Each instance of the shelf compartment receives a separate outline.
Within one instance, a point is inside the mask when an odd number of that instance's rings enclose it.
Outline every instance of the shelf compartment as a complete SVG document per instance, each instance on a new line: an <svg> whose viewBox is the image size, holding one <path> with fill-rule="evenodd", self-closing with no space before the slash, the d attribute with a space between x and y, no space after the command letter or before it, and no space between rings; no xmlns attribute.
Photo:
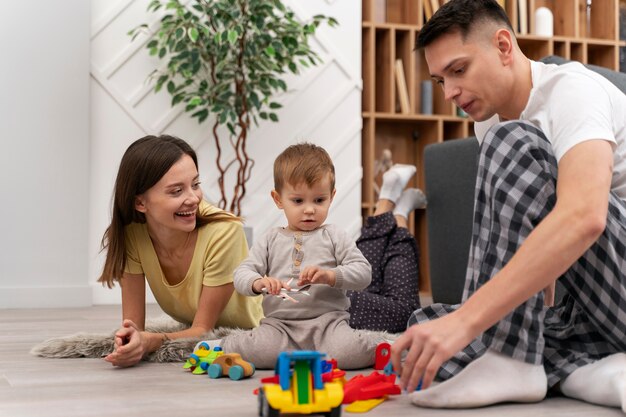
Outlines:
<svg viewBox="0 0 626 417"><path fill-rule="evenodd" d="M392 33L394 29L385 29L377 28L375 31L375 72L376 76L375 85L375 110L378 112L393 112L395 105L394 76L393 68L394 46Z"/></svg>
<svg viewBox="0 0 626 417"><path fill-rule="evenodd" d="M530 35L519 35L517 39L519 45L521 49L528 58L534 60L538 60L546 56L553 54L553 46L551 40L546 38Z"/></svg>
<svg viewBox="0 0 626 417"><path fill-rule="evenodd" d="M422 0L386 0L386 22L391 23L397 23L415 25L421 25L422 23L421 15L420 11L422 10ZM378 2L383 0L374 0Z"/></svg>
<svg viewBox="0 0 626 417"><path fill-rule="evenodd" d="M619 57L619 49L617 45L610 45L599 43L587 42L587 58L586 63L605 67L614 68L618 67Z"/></svg>

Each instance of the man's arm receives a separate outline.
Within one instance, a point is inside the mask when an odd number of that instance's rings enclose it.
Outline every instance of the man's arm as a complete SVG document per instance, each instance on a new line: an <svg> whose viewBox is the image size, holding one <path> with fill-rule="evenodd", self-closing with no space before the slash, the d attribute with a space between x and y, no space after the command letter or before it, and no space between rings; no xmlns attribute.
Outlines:
<svg viewBox="0 0 626 417"><path fill-rule="evenodd" d="M589 140L576 145L562 157L558 168L557 201L553 210L531 233L507 265L468 299L456 312L425 324L412 326L392 347L392 358L397 370L400 364L400 352L409 348L401 378L401 385L412 392L423 377L423 389L429 386L441 364L514 309L535 294L555 281L598 239L605 227L612 174L613 156L611 144L604 140Z"/></svg>

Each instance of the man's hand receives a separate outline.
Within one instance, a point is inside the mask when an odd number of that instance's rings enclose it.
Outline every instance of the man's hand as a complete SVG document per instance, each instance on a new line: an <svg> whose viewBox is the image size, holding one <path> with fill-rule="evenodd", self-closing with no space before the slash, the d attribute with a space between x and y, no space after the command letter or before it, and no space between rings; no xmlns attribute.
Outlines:
<svg viewBox="0 0 626 417"><path fill-rule="evenodd" d="M297 285L301 286L309 284L325 284L334 287L336 280L336 273L332 270L328 270L322 269L317 266L308 266L302 271L301 271Z"/></svg>
<svg viewBox="0 0 626 417"><path fill-rule="evenodd" d="M470 343L474 337L467 330L468 326L461 318L456 311L441 318L424 323L411 326L397 339L391 347L391 359L395 370L399 371L401 388L413 392L421 381L421 388L425 389L430 386L442 364ZM401 364L401 355L403 351L409 349L404 364Z"/></svg>

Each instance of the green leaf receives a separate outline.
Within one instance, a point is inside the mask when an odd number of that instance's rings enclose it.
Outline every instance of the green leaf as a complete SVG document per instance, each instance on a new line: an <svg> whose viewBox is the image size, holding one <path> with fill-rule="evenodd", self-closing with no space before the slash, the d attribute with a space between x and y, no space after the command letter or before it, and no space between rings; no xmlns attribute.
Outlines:
<svg viewBox="0 0 626 417"><path fill-rule="evenodd" d="M202 98L198 96L194 96L189 102L189 104L196 105L197 105L201 104L202 100Z"/></svg>
<svg viewBox="0 0 626 417"><path fill-rule="evenodd" d="M160 49L158 53L159 58L163 58L166 54L167 52L166 47L165 49L164 47Z"/></svg>
<svg viewBox="0 0 626 417"><path fill-rule="evenodd" d="M198 118L198 122L201 123L208 117L209 113L210 112L206 109L202 109L192 114L192 117L196 117Z"/></svg>
<svg viewBox="0 0 626 417"><path fill-rule="evenodd" d="M276 102L271 102L269 105L270 109L278 109L282 108L282 105Z"/></svg>
<svg viewBox="0 0 626 417"><path fill-rule="evenodd" d="M170 94L173 94L175 92L176 86L173 81L169 81L167 85L167 89Z"/></svg>
<svg viewBox="0 0 626 417"><path fill-rule="evenodd" d="M275 49L271 46L268 46L265 50L266 54L273 57L276 53Z"/></svg>
<svg viewBox="0 0 626 417"><path fill-rule="evenodd" d="M274 113L269 113L269 118L274 122L278 122L278 116Z"/></svg>
<svg viewBox="0 0 626 417"><path fill-rule="evenodd" d="M188 35L191 41L195 43L198 39L199 35L198 29L194 27L190 27L188 31Z"/></svg>
<svg viewBox="0 0 626 417"><path fill-rule="evenodd" d="M177 94L175 95L174 95L171 102L171 106L174 107L184 99L184 94Z"/></svg>
<svg viewBox="0 0 626 417"><path fill-rule="evenodd" d="M296 74L298 73L298 70L296 64L294 62L290 62L288 65L289 70L293 73Z"/></svg>
<svg viewBox="0 0 626 417"><path fill-rule="evenodd" d="M184 35L185 34L185 30L181 27L178 27L175 32L175 36L177 39L181 39Z"/></svg>
<svg viewBox="0 0 626 417"><path fill-rule="evenodd" d="M259 115L261 119L266 120L268 119L268 114L265 112L260 112Z"/></svg>
<svg viewBox="0 0 626 417"><path fill-rule="evenodd" d="M233 30L229 30L231 31L228 31L228 42L232 45L234 45L238 39L238 35L237 31Z"/></svg>

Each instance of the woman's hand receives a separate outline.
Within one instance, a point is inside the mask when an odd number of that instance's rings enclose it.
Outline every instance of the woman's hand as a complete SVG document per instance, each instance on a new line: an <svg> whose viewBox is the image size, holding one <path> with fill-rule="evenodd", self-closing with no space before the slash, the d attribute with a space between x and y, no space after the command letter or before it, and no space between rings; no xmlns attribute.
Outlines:
<svg viewBox="0 0 626 417"><path fill-rule="evenodd" d="M441 318L424 323L411 326L397 339L391 347L391 359L395 370L399 371L401 388L413 393L421 381L421 388L425 389L430 386L442 364L470 343L474 339L467 325L456 311ZM409 349L404 364L401 366L401 355L403 351Z"/></svg>
<svg viewBox="0 0 626 417"><path fill-rule="evenodd" d="M334 270L326 270L321 268L317 266L308 266L302 271L301 271L297 285L301 286L309 284L325 284L334 287L336 280L336 276Z"/></svg>
<svg viewBox="0 0 626 417"><path fill-rule="evenodd" d="M144 338L142 333L133 321L126 319L123 323L122 327L114 334L114 351L103 359L115 366L122 367L129 367L138 363L142 358L146 350L144 344Z"/></svg>

